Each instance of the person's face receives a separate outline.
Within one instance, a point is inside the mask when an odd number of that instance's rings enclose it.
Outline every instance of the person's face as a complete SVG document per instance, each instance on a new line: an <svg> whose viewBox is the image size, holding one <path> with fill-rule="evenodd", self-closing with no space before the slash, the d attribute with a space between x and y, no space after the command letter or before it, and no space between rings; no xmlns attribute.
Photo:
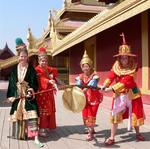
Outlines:
<svg viewBox="0 0 150 149"><path fill-rule="evenodd" d="M24 64L28 63L28 54L26 52L22 51L19 56L19 62L20 64Z"/></svg>
<svg viewBox="0 0 150 149"><path fill-rule="evenodd" d="M121 56L120 59L120 61L123 67L127 67L128 65L128 58L129 60L128 56Z"/></svg>
<svg viewBox="0 0 150 149"><path fill-rule="evenodd" d="M45 67L46 66L48 62L47 58L44 58L40 59L39 63L41 67Z"/></svg>
<svg viewBox="0 0 150 149"><path fill-rule="evenodd" d="M90 75L91 67L87 64L83 64L81 68L84 74L88 75L89 73Z"/></svg>

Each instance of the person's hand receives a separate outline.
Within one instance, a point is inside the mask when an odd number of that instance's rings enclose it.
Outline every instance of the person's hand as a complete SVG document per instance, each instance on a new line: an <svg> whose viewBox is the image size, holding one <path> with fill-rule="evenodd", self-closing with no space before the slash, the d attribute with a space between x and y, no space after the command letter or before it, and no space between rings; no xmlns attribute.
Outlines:
<svg viewBox="0 0 150 149"><path fill-rule="evenodd" d="M7 99L2 102L6 103L11 103L11 102L7 97Z"/></svg>
<svg viewBox="0 0 150 149"><path fill-rule="evenodd" d="M89 88L85 88L84 87L83 92L86 92L88 89Z"/></svg>
<svg viewBox="0 0 150 149"><path fill-rule="evenodd" d="M14 102L15 101L15 97L10 97L5 100L4 101L4 102L9 103Z"/></svg>
<svg viewBox="0 0 150 149"><path fill-rule="evenodd" d="M31 91L27 91L27 95L26 96L27 98L31 98L32 96L32 92Z"/></svg>
<svg viewBox="0 0 150 149"><path fill-rule="evenodd" d="M34 96L34 90L31 88L30 87L27 91L27 93L26 97L29 98L33 98Z"/></svg>
<svg viewBox="0 0 150 149"><path fill-rule="evenodd" d="M113 90L112 87L107 87L109 88L105 88L105 92L109 92Z"/></svg>
<svg viewBox="0 0 150 149"><path fill-rule="evenodd" d="M105 90L106 86L105 85L101 85L100 88L101 90Z"/></svg>
<svg viewBox="0 0 150 149"><path fill-rule="evenodd" d="M50 85L51 84L55 84L55 80L49 80Z"/></svg>

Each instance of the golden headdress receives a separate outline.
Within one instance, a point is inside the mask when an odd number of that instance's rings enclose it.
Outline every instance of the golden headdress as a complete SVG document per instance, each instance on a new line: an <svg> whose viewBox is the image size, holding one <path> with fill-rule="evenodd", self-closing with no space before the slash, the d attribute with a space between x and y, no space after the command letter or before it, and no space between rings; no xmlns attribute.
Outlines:
<svg viewBox="0 0 150 149"><path fill-rule="evenodd" d="M134 60L134 58L136 55L131 53L131 49L130 48L126 43L124 33L123 33L119 36L122 36L123 43L119 48L119 52L116 56L115 54L114 57L117 57L125 55L125 56L129 56L130 58L129 57L128 67L124 68L123 69L118 58L118 61L117 59L113 66L112 69L118 76L124 75L128 75L133 74L135 73L137 69L137 65Z"/></svg>
<svg viewBox="0 0 150 149"><path fill-rule="evenodd" d="M135 57L136 55L131 53L131 49L130 46L127 45L126 42L124 33L123 33L119 36L122 36L123 43L119 48L119 53L115 55L114 56L114 57L123 56L123 55Z"/></svg>
<svg viewBox="0 0 150 149"><path fill-rule="evenodd" d="M90 59L86 51L87 50L85 50L82 58L80 64L82 68L83 63L84 64L88 64L90 66L94 65L93 64L92 60Z"/></svg>

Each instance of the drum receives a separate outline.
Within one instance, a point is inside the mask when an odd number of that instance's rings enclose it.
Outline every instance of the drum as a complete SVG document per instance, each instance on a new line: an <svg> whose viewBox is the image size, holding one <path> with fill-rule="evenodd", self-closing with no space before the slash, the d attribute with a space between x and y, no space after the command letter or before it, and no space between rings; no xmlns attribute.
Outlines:
<svg viewBox="0 0 150 149"><path fill-rule="evenodd" d="M75 87L65 89L63 95L62 94L63 103L64 107L68 110L73 111L71 112L77 113L81 112L84 108L86 104L86 99L84 94L82 90L83 89L78 88L80 87L75 86Z"/></svg>

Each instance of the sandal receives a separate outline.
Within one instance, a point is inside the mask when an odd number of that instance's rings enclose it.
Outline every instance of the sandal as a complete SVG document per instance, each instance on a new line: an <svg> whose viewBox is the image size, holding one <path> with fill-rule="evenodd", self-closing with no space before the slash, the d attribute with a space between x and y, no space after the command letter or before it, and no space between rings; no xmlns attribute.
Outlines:
<svg viewBox="0 0 150 149"><path fill-rule="evenodd" d="M88 141L92 141L93 139L93 134L92 133L88 133L86 139Z"/></svg>
<svg viewBox="0 0 150 149"><path fill-rule="evenodd" d="M39 142L38 143L34 142L38 148L40 148L44 147L44 144L43 144Z"/></svg>
<svg viewBox="0 0 150 149"><path fill-rule="evenodd" d="M90 132L87 130L86 129L84 133L87 134ZM92 134L96 134L95 130L92 130L91 134L92 132Z"/></svg>
<svg viewBox="0 0 150 149"><path fill-rule="evenodd" d="M105 143L104 141L105 146L110 146L114 144L115 142L115 140L113 139L107 138L109 139L106 139Z"/></svg>
<svg viewBox="0 0 150 149"><path fill-rule="evenodd" d="M139 135L136 135L136 139L139 141L145 141L145 137L141 134L137 134Z"/></svg>

